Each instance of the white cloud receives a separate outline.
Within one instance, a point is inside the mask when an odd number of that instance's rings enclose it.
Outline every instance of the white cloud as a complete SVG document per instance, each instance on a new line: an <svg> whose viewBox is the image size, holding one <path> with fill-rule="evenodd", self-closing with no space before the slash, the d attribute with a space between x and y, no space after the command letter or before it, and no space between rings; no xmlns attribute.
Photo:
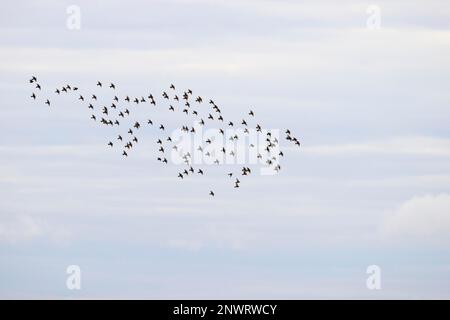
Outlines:
<svg viewBox="0 0 450 320"><path fill-rule="evenodd" d="M47 237L59 241L67 239L68 234L67 230L53 227L41 220L25 214L8 217L2 217L0 221L0 242L13 243L28 241L36 238Z"/></svg>
<svg viewBox="0 0 450 320"><path fill-rule="evenodd" d="M450 139L446 139L426 137L407 137L405 138L394 138L387 140L371 141L359 143L351 143L331 145L305 146L301 151L307 153L321 155L335 155L344 154L348 155L363 154L411 155L434 156L450 156Z"/></svg>
<svg viewBox="0 0 450 320"><path fill-rule="evenodd" d="M382 233L389 237L423 237L423 240L438 238L445 238L449 239L450 229L450 194L443 193L435 195L416 196L405 202L388 216L383 223L381 229Z"/></svg>

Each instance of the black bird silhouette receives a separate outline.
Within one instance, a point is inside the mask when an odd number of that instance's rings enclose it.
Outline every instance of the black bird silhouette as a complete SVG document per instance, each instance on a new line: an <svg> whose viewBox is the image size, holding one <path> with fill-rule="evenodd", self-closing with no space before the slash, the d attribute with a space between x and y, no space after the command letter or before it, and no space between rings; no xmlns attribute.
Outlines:
<svg viewBox="0 0 450 320"><path fill-rule="evenodd" d="M215 194L212 190L211 192L210 190L209 195L214 196L215 196Z"/></svg>
<svg viewBox="0 0 450 320"><path fill-rule="evenodd" d="M105 118L101 117L101 124L115 126L120 126L119 120L113 116L125 118L125 114L131 117L130 109L118 110L116 114L113 109L120 109L119 99L115 94L109 110L105 105L101 109L102 113L106 114ZM279 145L278 139L268 132L265 138L265 145L263 145L268 154L262 162L269 165L276 171L280 171L279 157L284 157L283 151L278 150L278 158L273 154L275 147ZM184 106L180 110L188 116L191 114L195 116L203 115L201 110L192 110L190 102L194 101L200 104L203 100L202 96L198 95L194 100L193 92L190 88L179 97L176 93L174 84L170 84L170 90L175 90L168 92L174 93L173 100L179 101L182 96ZM138 118L134 119L130 118L131 128L127 131L131 136L129 141L124 145L123 156L128 157L128 153L138 141L138 136L133 135L133 130L139 130L141 125ZM189 153L182 155L183 162L188 165L189 168L178 174L181 179L196 172L200 175L205 175L204 170L192 167L193 160ZM204 100L209 102L213 111L210 113L206 112L208 120L225 122L219 108L212 99ZM133 100L137 104L147 102L156 106L156 102L152 94L148 94L148 101L144 96L131 98L128 94L123 99L129 103ZM205 150L199 145L197 150L208 157L212 157L215 164L223 164L216 155L217 151ZM174 145L164 147L161 138L156 142L159 144L158 151L164 153L166 149L172 149L181 152L181 147ZM59 95L62 92L68 92L68 90L78 91L77 87L67 84L61 88L56 88L55 93ZM295 145L300 146L300 141L292 135L290 130L286 129L286 140L293 142ZM228 147L222 146L216 150L226 155L229 151L230 155L235 156L235 150L227 151ZM196 133L196 128L183 125L180 130L187 133ZM245 135L250 133L246 119L241 119ZM41 85L37 82L37 78L33 76L29 81L35 85L38 90L42 90ZM242 175L248 176L252 171L247 167L242 167ZM242 137L235 134L228 139L234 141L241 138L245 141L246 136ZM95 95L99 93L91 93L91 100L97 101L102 97ZM162 97L170 101L170 96L166 91L162 91ZM200 117L198 123L202 126L206 126L205 120ZM240 182L238 178L234 183L234 188L240 188ZM262 126L256 123L256 128L257 132L262 133ZM163 163L168 164L168 159L163 157L157 157ZM212 145L212 137L204 140L207 145ZM248 110L248 116L255 117L254 110ZM32 91L31 99L37 100L37 95ZM174 105L169 104L169 111L175 111ZM116 90L114 83L110 82L109 88ZM234 127L234 122L227 120L228 126ZM117 140L125 142L121 135L117 135ZM219 128L220 133L225 137L225 132L223 128ZM173 142L170 136L163 139L168 142ZM95 121L97 120L96 114L92 114L91 119ZM164 125L160 124L159 129L164 131L166 129ZM78 100L85 101L84 96L80 94ZM152 119L148 119L146 124L153 125ZM89 103L88 108L94 110L94 105ZM97 86L102 88L102 83L97 80ZM50 101L48 98L44 103L50 106ZM258 152L258 159L263 159L262 155ZM109 141L108 146L113 147L113 142ZM249 148L255 148L255 145L250 143ZM229 177L233 177L234 173L230 172ZM210 195L215 196L214 192L211 190ZM214 112L220 113L216 116L213 116ZM178 103L176 106L182 106Z"/></svg>

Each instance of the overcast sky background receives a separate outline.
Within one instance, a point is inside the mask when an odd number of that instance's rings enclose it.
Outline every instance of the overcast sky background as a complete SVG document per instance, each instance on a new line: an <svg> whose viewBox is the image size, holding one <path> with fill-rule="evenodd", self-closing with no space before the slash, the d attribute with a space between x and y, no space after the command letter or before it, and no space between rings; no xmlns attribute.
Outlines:
<svg viewBox="0 0 450 320"><path fill-rule="evenodd" d="M1 3L0 26L0 298L10 298L450 298L450 5L448 1L223 1L201 0L151 1L17 1ZM88 93L98 80L115 82L120 93L140 96L163 91L172 83L216 101L228 116L238 119L251 107L267 128L290 128L303 141L302 149L287 148L279 176L252 176L238 192L213 176L178 182L173 165L161 169L144 141L137 152L126 160L105 147L106 132L89 121L89 114L69 99L54 100L51 112L45 105L31 102L28 80L35 73L44 89L51 92L58 86L73 82ZM66 266L75 264L82 268L82 290L73 291L66 289ZM366 267L377 264L382 269L382 289L373 291L366 289ZM68 30L66 8L73 3L81 8L81 30ZM375 30L367 28L369 4L381 8L381 29ZM214 200L206 195L213 184L217 194Z"/></svg>

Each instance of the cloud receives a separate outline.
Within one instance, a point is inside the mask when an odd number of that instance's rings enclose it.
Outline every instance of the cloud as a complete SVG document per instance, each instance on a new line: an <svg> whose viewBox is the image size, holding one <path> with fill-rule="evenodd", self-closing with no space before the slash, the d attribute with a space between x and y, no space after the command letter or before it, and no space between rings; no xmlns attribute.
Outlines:
<svg viewBox="0 0 450 320"><path fill-rule="evenodd" d="M419 237L424 240L430 237L433 239L438 238L444 238L449 239L450 229L450 194L442 193L443 194L433 195L416 196L408 200L387 216L382 225L381 230L383 234L389 237Z"/></svg>
<svg viewBox="0 0 450 320"><path fill-rule="evenodd" d="M407 137L405 138L393 138L386 140L370 141L359 143L353 143L330 145L307 146L302 149L302 152L318 155L342 155L369 154L402 155L438 156L442 156L446 157L450 156L450 139L446 139L426 137Z"/></svg>
<svg viewBox="0 0 450 320"><path fill-rule="evenodd" d="M2 217L0 221L0 243L6 242L7 243L13 243L24 242L39 238L46 237L59 241L62 240L67 239L68 234L66 229L56 228L39 219L38 219L26 214L22 214L9 217Z"/></svg>

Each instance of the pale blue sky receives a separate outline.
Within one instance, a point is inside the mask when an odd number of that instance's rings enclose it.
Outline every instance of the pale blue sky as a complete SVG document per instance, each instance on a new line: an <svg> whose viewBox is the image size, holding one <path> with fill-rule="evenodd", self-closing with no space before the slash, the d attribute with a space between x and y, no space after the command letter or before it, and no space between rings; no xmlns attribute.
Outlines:
<svg viewBox="0 0 450 320"><path fill-rule="evenodd" d="M209 0L137 1L18 1L2 4L0 18L0 298L10 298L450 298L450 57L450 4L446 1L213 1ZM82 88L93 88L97 80L114 81L121 92L139 96L166 89L170 82L214 99L228 116L238 118L251 107L268 128L291 128L303 141L302 149L286 149L282 172L275 176L253 176L238 193L214 177L178 182L173 165L162 169L145 145L126 161L105 147L105 132L89 122L87 111L63 97L51 110L30 101L29 77L35 73L47 91L66 83L76 83ZM82 271L82 291L69 291L65 286L67 265L78 264ZM366 266L376 264L382 268L382 290L372 292L366 288ZM66 29L66 7L74 3L81 8L81 30ZM377 5L381 10L381 29L372 31L366 27L368 5ZM213 183L219 196L213 200L204 195Z"/></svg>

